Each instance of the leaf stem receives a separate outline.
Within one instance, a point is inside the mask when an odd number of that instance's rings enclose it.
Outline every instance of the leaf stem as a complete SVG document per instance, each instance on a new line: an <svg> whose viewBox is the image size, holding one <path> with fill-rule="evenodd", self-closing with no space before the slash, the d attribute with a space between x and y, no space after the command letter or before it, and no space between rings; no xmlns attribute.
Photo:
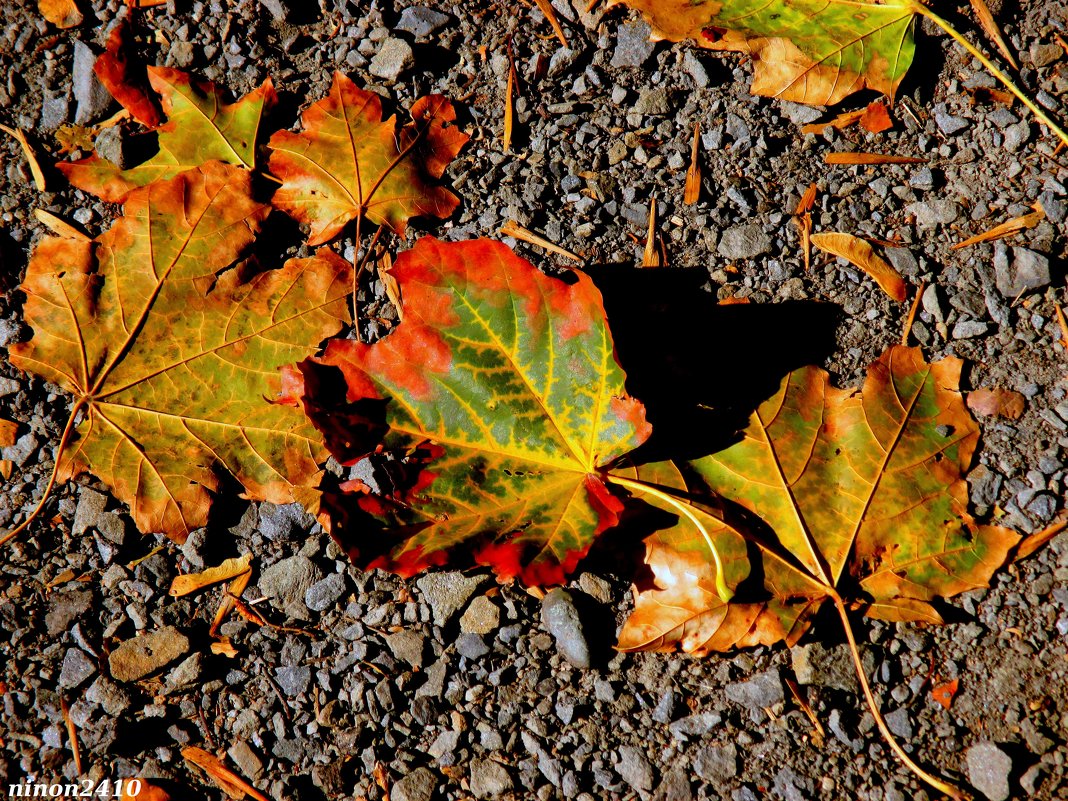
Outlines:
<svg viewBox="0 0 1068 801"><path fill-rule="evenodd" d="M54 459L54 465L48 482L41 498L33 510L24 521L6 534L0 537L0 547L27 529L30 524L39 516L50 496L57 479L62 457L74 429L78 413L86 403L86 399L82 398L76 402L72 409L56 449Z"/></svg>
<svg viewBox="0 0 1068 801"><path fill-rule="evenodd" d="M725 604L733 598L734 592L726 585L722 563L718 550L704 525L700 520L691 510L687 504L645 482L625 478L609 473L604 476L609 481L639 492L652 496L670 505L693 524L704 538L711 552L716 568L716 576L715 581L717 594Z"/></svg>
<svg viewBox="0 0 1068 801"><path fill-rule="evenodd" d="M865 672L858 647L843 599L833 588L824 586L838 611L847 638L849 649L853 659L855 670L861 685L868 706L883 737L900 761L918 777L932 787L954 799L961 801L968 798L962 791L930 774L918 765L906 754L889 729L878 707Z"/></svg>
<svg viewBox="0 0 1068 801"><path fill-rule="evenodd" d="M1068 146L1068 134L1042 109L1016 86L1011 79L977 48L972 44L948 22L918 0L913 0L912 5L915 12L929 19L951 36L955 40L971 55L975 58L1018 99L1032 112L1037 119L1051 130L1064 144Z"/></svg>

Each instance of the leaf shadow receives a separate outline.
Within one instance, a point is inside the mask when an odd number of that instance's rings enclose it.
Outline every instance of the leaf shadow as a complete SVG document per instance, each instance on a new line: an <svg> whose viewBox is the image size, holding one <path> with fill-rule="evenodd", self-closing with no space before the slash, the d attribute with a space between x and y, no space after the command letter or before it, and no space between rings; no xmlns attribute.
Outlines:
<svg viewBox="0 0 1068 801"><path fill-rule="evenodd" d="M719 305L714 295L702 289L708 278L702 271L664 270L624 270L616 266L588 270L602 294L607 315L611 322L617 357L627 375L626 390L644 403L653 432L649 440L631 455L634 462L697 458L720 450L734 442L757 406L776 391L784 376L803 365L822 363L834 350L836 329L842 309L831 303L794 301L765 305Z"/></svg>

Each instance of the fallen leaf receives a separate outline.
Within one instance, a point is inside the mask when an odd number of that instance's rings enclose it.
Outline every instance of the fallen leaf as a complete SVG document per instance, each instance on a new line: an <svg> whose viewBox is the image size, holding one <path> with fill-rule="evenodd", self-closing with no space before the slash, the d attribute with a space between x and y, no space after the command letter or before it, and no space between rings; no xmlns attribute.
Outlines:
<svg viewBox="0 0 1068 801"><path fill-rule="evenodd" d="M14 464L12 460L6 459L0 459L0 474L5 480L10 478L13 473Z"/></svg>
<svg viewBox="0 0 1068 801"><path fill-rule="evenodd" d="M684 193L684 204L692 205L698 202L700 196L701 182L701 172L698 158L700 138L700 123L695 123L691 149L690 164L687 171Z"/></svg>
<svg viewBox="0 0 1068 801"><path fill-rule="evenodd" d="M810 271L811 261L811 238L813 227L811 213L817 192L817 185L814 181L807 189L800 201L794 213L794 222L799 230L805 272Z"/></svg>
<svg viewBox="0 0 1068 801"><path fill-rule="evenodd" d="M562 47L568 48L569 46L565 33L558 20L550 0L534 0L535 4L545 17Z"/></svg>
<svg viewBox="0 0 1068 801"><path fill-rule="evenodd" d="M567 281L544 275L501 243L483 240L447 244L426 236L399 256L392 270L404 294L405 320L390 335L371 345L341 339L330 341L323 357L302 362L306 410L323 432L334 456L345 465L359 460L382 440L386 451L406 455L396 466L415 473L393 491L370 493L360 481L348 494L323 498L333 531L357 562L410 575L465 548L479 564L491 565L500 576L519 576L527 584L558 583L572 570L599 532L615 524L621 505L607 490L602 470L646 439L650 432L641 403L626 396L623 371L617 365L600 295L585 273L569 273ZM381 532L368 520L359 539L350 543L350 520L362 511L376 516ZM337 369L345 379L347 394L331 389Z"/></svg>
<svg viewBox="0 0 1068 801"><path fill-rule="evenodd" d="M983 242L1003 239L1020 232L1034 227L1045 218L1045 212L1040 202L1036 201L1032 207L1034 211L1002 223L990 229L951 246L955 250Z"/></svg>
<svg viewBox="0 0 1068 801"><path fill-rule="evenodd" d="M162 67L148 67L148 81L159 97L167 122L158 128L158 153L144 163L123 171L111 162L96 155L74 162L61 162L56 165L74 186L92 193L110 202L121 202L135 189L157 180L166 180L213 159L251 169L255 166L256 145L263 116L277 103L277 97L270 79L235 103L228 105L222 102L222 91L210 81L196 82L185 72Z"/></svg>
<svg viewBox="0 0 1068 801"><path fill-rule="evenodd" d="M445 218L458 206L459 198L436 182L469 138L454 125L455 112L450 102L437 94L419 98L411 108L412 123L398 127L395 116L383 122L379 96L356 87L351 80L337 71L328 97L313 104L302 115L304 133L280 132L271 137L269 171L283 183L271 199L274 205L310 227L309 245L321 244L335 237L348 222L361 216L403 235L408 219L416 215Z"/></svg>
<svg viewBox="0 0 1068 801"><path fill-rule="evenodd" d="M821 233L811 235L810 240L813 245L826 252L844 259L863 270L894 300L902 303L906 298L906 284L901 275L887 262L879 256L868 242L852 235L843 233Z"/></svg>
<svg viewBox="0 0 1068 801"><path fill-rule="evenodd" d="M892 121L889 116L885 103L876 100L863 109L840 113L834 118L825 122L808 124L801 127L801 133L806 134L821 134L829 127L838 130L857 123L873 134L892 128Z"/></svg>
<svg viewBox="0 0 1068 801"><path fill-rule="evenodd" d="M656 231L656 198L650 198L646 243L643 252L642 267L662 267L665 263L663 249Z"/></svg>
<svg viewBox="0 0 1068 801"><path fill-rule="evenodd" d="M44 174L37 159L34 151L23 131L19 129L13 129L6 125L0 123L0 130L15 138L19 144L24 156L26 159L37 189L42 192L46 191L47 186Z"/></svg>
<svg viewBox="0 0 1068 801"><path fill-rule="evenodd" d="M652 25L655 37L678 41L688 38L707 48L748 53L754 64L753 93L811 105L834 105L852 93L868 88L893 97L914 56L914 4L908 0L887 0L881 3L862 0L723 0L719 2L694 2L690 0L611 0L610 6L622 3L641 12Z"/></svg>
<svg viewBox="0 0 1068 801"><path fill-rule="evenodd" d="M81 24L84 19L83 15L74 0L38 0L37 4L39 13L49 22L61 29L67 29Z"/></svg>
<svg viewBox="0 0 1068 801"><path fill-rule="evenodd" d="M933 688L931 691L932 698L945 709L949 709L958 690L959 684L959 680L955 679L951 681Z"/></svg>
<svg viewBox="0 0 1068 801"><path fill-rule="evenodd" d="M657 582L650 588L637 588L635 609L620 635L621 649L681 648L698 654L745 644L796 643L823 602L847 591L868 616L893 621L942 622L930 601L986 585L1021 538L1006 528L977 524L967 512L968 493L963 474L969 467L980 434L957 389L962 362L954 357L926 364L919 349L894 346L870 367L862 391L835 389L824 370L808 366L789 374L776 394L756 410L740 442L720 452L687 464L690 487L703 498L709 490L737 505L735 513L728 504L712 536L722 557L727 584L741 587L742 568L731 557L747 544L756 558L766 598L756 589L725 603L713 587L717 573L705 538L685 519L656 533L646 541L646 560Z"/></svg>
<svg viewBox="0 0 1068 801"><path fill-rule="evenodd" d="M60 237L77 241L86 242L92 241L90 237L86 234L55 215L43 209L34 209L34 216L53 233Z"/></svg>
<svg viewBox="0 0 1068 801"><path fill-rule="evenodd" d="M57 129L54 136L62 154L69 154L79 150L90 151L94 148L96 132L93 128L80 125L64 124Z"/></svg>
<svg viewBox="0 0 1068 801"><path fill-rule="evenodd" d="M513 134L514 110L513 106L514 100L515 68L511 46L509 43L508 52L509 65L506 83L503 132L502 139L502 152L509 153Z"/></svg>
<svg viewBox="0 0 1068 801"><path fill-rule="evenodd" d="M134 52L133 32L128 18L123 18L108 36L105 52L98 57L93 68L94 73L108 91L137 121L150 128L154 128L160 123L160 113L149 87L145 69Z"/></svg>
<svg viewBox="0 0 1068 801"><path fill-rule="evenodd" d="M180 752L186 761L204 771L228 796L236 801L248 795L259 801L271 801L261 793L239 775L230 769L219 759L212 754L200 748L193 746L186 746Z"/></svg>
<svg viewBox="0 0 1068 801"><path fill-rule="evenodd" d="M918 157L899 156L898 155L858 152L841 152L837 153L830 153L825 156L825 162L829 165L870 165L893 164L913 164L926 163L926 159Z"/></svg>
<svg viewBox="0 0 1068 801"><path fill-rule="evenodd" d="M1068 513L1062 510L1052 524L1041 530L1025 537L1016 548L1013 561L1019 561L1028 557L1058 535L1068 527Z"/></svg>
<svg viewBox="0 0 1068 801"><path fill-rule="evenodd" d="M8 447L15 444L17 438L18 423L6 419L0 418L0 447Z"/></svg>
<svg viewBox="0 0 1068 801"><path fill-rule="evenodd" d="M220 565L212 567L200 572L176 576L173 580L168 594L175 597L184 596L219 582L229 580L250 570L252 554L245 554L241 557L225 559Z"/></svg>
<svg viewBox="0 0 1068 801"><path fill-rule="evenodd" d="M967 394L967 406L971 411L980 416L997 416L1013 420L1017 419L1023 414L1025 407L1025 399L1020 393L1013 391L997 388L993 389L978 389Z"/></svg>
<svg viewBox="0 0 1068 801"><path fill-rule="evenodd" d="M337 332L347 317L345 298L352 267L329 252L254 274L250 265L232 266L252 240L269 208L250 198L251 176L240 168L210 162L203 167L132 192L116 225L90 243L56 238L44 238L33 253L22 290L26 293L25 319L34 330L33 339L11 347L11 363L54 383L75 396L72 420L58 446L56 476L63 481L91 471L130 507L136 524L143 532L162 532L179 541L206 522L211 495L220 485L221 473L229 472L244 486L247 497L278 502L313 501L325 453L316 434L297 409L272 401L283 390L279 367L314 353L319 341Z"/></svg>
<svg viewBox="0 0 1068 801"><path fill-rule="evenodd" d="M210 650L212 654L225 656L228 658L235 658L240 654L233 645L229 637L221 637L217 640L212 642L210 646Z"/></svg>
<svg viewBox="0 0 1068 801"><path fill-rule="evenodd" d="M219 629L229 614L234 608L233 598L241 596L247 587L251 577L250 571L238 575L230 582L213 619L212 625L209 629L209 636L217 638Z"/></svg>

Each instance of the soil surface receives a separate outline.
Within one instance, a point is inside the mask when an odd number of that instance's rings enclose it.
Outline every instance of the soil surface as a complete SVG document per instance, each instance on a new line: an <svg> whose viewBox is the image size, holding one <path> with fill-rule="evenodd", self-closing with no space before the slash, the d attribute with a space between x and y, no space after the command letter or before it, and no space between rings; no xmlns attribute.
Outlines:
<svg viewBox="0 0 1068 801"><path fill-rule="evenodd" d="M819 184L814 226L895 242L886 252L913 287L927 286L910 337L932 359L951 354L965 359L964 388L1003 387L1027 398L1019 420L981 419L983 441L969 480L974 509L1028 534L1049 524L1063 505L1068 431L1067 360L1054 311L1064 305L1068 161L1022 109L972 100L992 79L945 36L921 26L916 58L893 112L895 129L875 136L856 129L802 136L798 126L833 113L749 95L750 69L743 58L705 53L688 44L649 43L647 26L623 8L587 13L585 0L554 2L571 47L562 49L538 9L517 3L439 2L433 9L361 0L173 0L143 13L145 58L211 78L240 96L271 75L283 98L273 126L295 126L298 109L325 95L333 69L380 93L402 113L417 96L436 91L456 101L471 141L445 176L464 203L449 221L422 228L448 240L495 235L509 218L578 253L602 286L634 395L650 401L678 394L743 417L792 367L817 362L851 386L883 349L900 339L908 312L855 269L817 254L806 274L790 213L811 181ZM617 654L611 636L627 613L629 569L620 549L599 548L581 565L570 590L581 626L551 634L542 623L542 601L479 570L435 573L413 580L355 570L313 520L297 508L231 503L183 546L136 532L124 508L91 480L58 488L33 528L0 551L0 785L77 778L62 706L77 730L84 778L149 778L183 799L225 796L179 755L187 744L225 755L232 768L272 799L458 799L462 798L859 799L894 801L935 797L894 759L864 708L835 617L821 618L801 643L696 659L677 654ZM985 798L1068 799L1068 535L947 605L944 628L859 622L857 629L888 723L918 762ZM65 32L43 22L32 0L8 0L0 33L0 122L28 131L48 170L49 192L38 193L15 140L0 138L0 349L29 337L17 288L34 243L46 233L31 212L42 207L96 234L110 225L118 209L68 187L49 164L60 157L54 131L66 122L100 122L116 109L93 95L88 69L125 6L118 0L79 0L87 20ZM18 441L0 454L13 468L0 493L0 526L20 522L42 493L71 399L0 359L0 417L18 422ZM1068 11L1044 0L1023 0L994 8L1031 96L1065 120L1068 60L1056 37L1068 27ZM166 591L172 577L250 551L256 559L247 593L282 630L232 619L222 628L238 650L234 658L210 653L207 633L220 590L176 601ZM1005 243L950 250L951 244L1028 210L1040 199L1048 219ZM135 680L107 658L138 635L154 637L155 671ZM823 155L843 149L923 156L926 164L828 168ZM521 90L513 152L502 154L501 138L510 37ZM649 204L654 197L669 266L640 270ZM700 123L704 186L699 204L681 204L692 132ZM299 230L279 219L276 229L285 256L303 252ZM561 653L586 642L593 667L577 669ZM561 260L521 242L516 250L543 268ZM959 689L946 710L931 691L955 679ZM974 36L967 5L943 10ZM816 731L786 680L795 681L823 732ZM121 156L123 137L109 135L98 148ZM747 298L749 306L715 306L723 298Z"/></svg>

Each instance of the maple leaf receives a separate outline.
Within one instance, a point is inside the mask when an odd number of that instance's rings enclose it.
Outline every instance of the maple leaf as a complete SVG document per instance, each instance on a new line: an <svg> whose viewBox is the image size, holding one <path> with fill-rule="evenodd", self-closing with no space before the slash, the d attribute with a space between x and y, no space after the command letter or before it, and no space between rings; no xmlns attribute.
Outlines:
<svg viewBox="0 0 1068 801"><path fill-rule="evenodd" d="M277 103L277 96L269 77L262 85L233 104L224 104L222 91L211 81L196 82L186 73L170 68L148 67L148 81L159 97L167 122L158 128L159 152L147 161L130 169L122 170L111 162L95 155L75 162L61 162L56 165L73 185L111 202L121 202L134 189L157 180L165 180L212 159L253 169L255 165L255 150L261 119Z"/></svg>
<svg viewBox="0 0 1068 801"><path fill-rule="evenodd" d="M1006 528L977 524L967 512L967 487L964 478L980 434L957 389L962 362L952 357L928 365L918 349L895 346L871 366L861 392L830 387L826 371L806 366L788 375L778 392L755 411L741 441L722 452L688 463L703 486L739 505L743 513L736 519L712 520L718 550L729 553L735 539L744 538L759 556L762 592L741 593L727 605L713 589L716 570L708 557L708 544L688 520L652 536L646 558L660 586L638 592L635 610L619 636L624 649L681 647L694 653L783 640L792 645L803 635L812 616L826 599L853 598L871 617L899 621L942 622L930 601L986 585L1020 537Z"/></svg>
<svg viewBox="0 0 1068 801"><path fill-rule="evenodd" d="M12 363L53 383L75 396L74 409L57 453L55 478L62 481L90 471L128 505L140 530L160 532L181 541L189 531L205 524L211 496L227 472L242 483L249 498L285 502L313 499L325 453L317 433L294 407L268 401L283 390L279 367L312 354L320 341L341 329L351 268L339 257L325 253L256 274L249 264L230 267L252 241L269 208L250 197L251 174L239 168L213 162L132 192L116 225L91 242L47 237L35 250L22 289L26 293L25 318L35 331L32 339L11 349Z"/></svg>
<svg viewBox="0 0 1068 801"><path fill-rule="evenodd" d="M383 443L388 450L422 453L431 457L414 484L391 495L362 491L323 501L337 524L356 507L375 514L389 530L380 537L367 536L349 550L355 560L409 575L428 565L441 564L461 546L473 550L475 562L492 565L500 576L520 576L527 584L558 582L573 568L599 532L615 524L621 505L606 489L604 469L649 437L642 404L626 396L623 371L616 362L600 294L585 273L567 274L568 281L544 275L501 243L483 240L447 244L426 236L398 258L391 272L401 288L405 321L384 339L370 345L348 340L331 340L323 356L300 365L307 390L306 407L337 459L350 463L368 449L376 413L388 428ZM344 393L327 391L338 368L344 378Z"/></svg>
<svg viewBox="0 0 1068 801"><path fill-rule="evenodd" d="M624 4L641 12L652 25L655 37L678 41L692 38L705 48L749 53L755 66L752 93L815 105L833 105L855 92L866 88L876 90L892 98L912 61L915 49L913 28L916 3L910 0L749 0L615 0L611 5Z"/></svg>
<svg viewBox="0 0 1068 801"><path fill-rule="evenodd" d="M104 87L137 121L150 128L154 128L160 123L160 112L148 86L144 67L133 51L134 43L133 32L128 18L123 18L109 34L105 51L94 63L93 71Z"/></svg>
<svg viewBox="0 0 1068 801"><path fill-rule="evenodd" d="M438 94L419 98L411 108L412 122L399 127L394 116L382 122L381 102L376 94L360 89L342 73L336 72L328 97L313 104L302 113L303 133L279 132L271 137L269 171L283 183L272 198L273 205L310 226L309 245L321 244L336 236L349 221L363 217L403 235L408 219L418 215L443 218L451 214L460 201L452 192L435 183L469 138L453 125L455 112L451 104Z"/></svg>

